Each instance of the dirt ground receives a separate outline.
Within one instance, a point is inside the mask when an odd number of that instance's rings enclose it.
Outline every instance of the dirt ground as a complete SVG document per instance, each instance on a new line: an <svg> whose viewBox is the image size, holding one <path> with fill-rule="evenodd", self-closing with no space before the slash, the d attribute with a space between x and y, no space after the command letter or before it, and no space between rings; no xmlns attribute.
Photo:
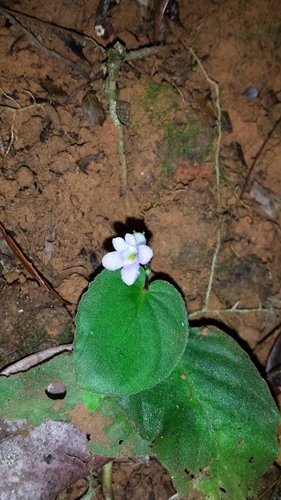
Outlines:
<svg viewBox="0 0 281 500"><path fill-rule="evenodd" d="M179 22L167 21L154 40L157 22L141 22L138 1L123 0L109 10L113 34L106 41L93 32L98 0L68 0L64 2L35 0L0 2L0 155L0 221L28 258L62 297L72 304L63 306L39 285L7 247L3 236L0 240L0 298L1 302L0 365L4 366L28 354L72 339L74 314L81 294L101 267L101 258L110 248L111 238L133 230L145 231L154 252L152 267L177 285L184 296L192 324L216 322L242 342L262 370L272 344L280 330L281 289L280 229L281 177L281 10L278 0L201 0L179 1ZM119 90L119 118L123 124L125 161L121 161L119 128L112 122L101 69L106 73L108 55L103 48L113 46L117 39L128 52L144 47L158 45L158 52L129 59L121 64L117 82Z"/></svg>

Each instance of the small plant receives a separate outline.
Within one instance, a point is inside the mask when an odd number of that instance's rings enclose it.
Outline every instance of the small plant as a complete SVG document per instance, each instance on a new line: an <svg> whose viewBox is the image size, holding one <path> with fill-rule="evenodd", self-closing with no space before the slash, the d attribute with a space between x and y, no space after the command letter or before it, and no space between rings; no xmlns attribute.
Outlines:
<svg viewBox="0 0 281 500"><path fill-rule="evenodd" d="M112 241L116 251L105 256L103 262L106 269L91 283L78 308L74 346L74 356L78 385L85 390L113 397L124 411L126 416L140 435L151 444L151 449L170 471L178 491L185 494L191 485L201 490L210 498L246 499L247 494L254 494L257 480L277 453L276 428L279 419L277 410L266 386L249 358L231 338L216 329L188 329L187 313L182 297L170 283L156 279L149 283L149 273L141 268L139 264L147 265L153 254L147 245L144 235L135 233Z"/></svg>
<svg viewBox="0 0 281 500"><path fill-rule="evenodd" d="M148 264L154 253L148 246L142 233L126 234L125 239L113 238L114 252L107 254L103 259L103 264L106 268L93 282L79 304L76 320L76 329L74 345L74 355L78 383L82 389L96 393L122 396L136 393L151 388L168 376L177 364L184 351L187 340L187 314L183 299L175 288L167 282L158 280L148 285L147 273L139 266Z"/></svg>
<svg viewBox="0 0 281 500"><path fill-rule="evenodd" d="M102 443L91 442L92 450L107 456L118 455L118 442L124 442L134 455L148 453L156 456L168 469L178 492L186 496L192 488L200 490L207 499L245 500L256 495L257 481L278 454L276 431L279 420L277 408L266 384L247 355L232 338L216 328L190 328L183 298L173 285L152 276L148 263L154 254L147 244L144 234L136 232L113 240L114 251L103 257L104 269L89 286L88 291L82 296L77 313L73 356L61 355L49 362L48 369L34 368L34 392L38 391L39 369L45 385L50 374L68 385L72 379L71 388L66 394L64 411L50 404L48 408L42 394L38 395L37 407L43 404L45 414L35 415L30 408L23 411L22 397L23 383L28 387L29 398L32 391L32 380L19 374L0 381L0 403L4 417L29 418L32 422L54 417L54 412L61 412L55 419L67 418L68 413L76 405L84 405L94 420L96 413L105 420L102 435L108 438ZM8 382L17 376L17 384Z"/></svg>

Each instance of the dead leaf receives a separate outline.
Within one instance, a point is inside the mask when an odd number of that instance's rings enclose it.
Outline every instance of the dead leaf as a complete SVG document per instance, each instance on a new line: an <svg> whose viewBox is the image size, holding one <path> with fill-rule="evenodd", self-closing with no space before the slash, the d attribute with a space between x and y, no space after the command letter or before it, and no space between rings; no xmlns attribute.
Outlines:
<svg viewBox="0 0 281 500"><path fill-rule="evenodd" d="M195 100L203 114L209 117L212 121L216 122L217 117L215 109L213 105L212 101L206 98L203 93L198 90L194 89L196 90L193 90L193 96Z"/></svg>
<svg viewBox="0 0 281 500"><path fill-rule="evenodd" d="M51 78L47 77L46 79L40 79L39 82L43 89L47 91L48 93L57 98L65 98L67 94L66 93L60 86L57 86Z"/></svg>
<svg viewBox="0 0 281 500"><path fill-rule="evenodd" d="M101 125L104 123L105 119L105 114L102 106L99 102L97 98L94 93L90 92L83 98L82 104L83 110L89 121L92 126Z"/></svg>
<svg viewBox="0 0 281 500"><path fill-rule="evenodd" d="M129 126L130 124L130 103L122 100L118 100L116 104L116 110L118 118L122 125Z"/></svg>
<svg viewBox="0 0 281 500"><path fill-rule="evenodd" d="M76 161L76 163L80 169L84 174L88 175L87 169L90 163L94 162L97 163L101 162L105 157L104 151L103 151L99 149L97 154L90 154L83 157Z"/></svg>
<svg viewBox="0 0 281 500"><path fill-rule="evenodd" d="M254 181L249 194L261 207L271 219L275 220L279 212L280 207L281 199L278 197L270 190L265 188L260 184L256 181Z"/></svg>
<svg viewBox="0 0 281 500"><path fill-rule="evenodd" d="M26 499L39 500L50 500L79 479L88 475L89 471L86 463L91 458L88 451L86 433L81 433L77 426L60 422L46 421L37 427L33 427L26 421L10 421L0 420L0 435L7 435L10 428L9 437L0 443L1 500L17 500Z"/></svg>

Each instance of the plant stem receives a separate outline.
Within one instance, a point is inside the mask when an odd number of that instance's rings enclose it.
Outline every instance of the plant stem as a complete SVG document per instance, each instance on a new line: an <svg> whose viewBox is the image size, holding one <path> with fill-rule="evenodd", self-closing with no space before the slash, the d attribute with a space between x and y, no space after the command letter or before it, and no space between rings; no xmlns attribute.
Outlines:
<svg viewBox="0 0 281 500"><path fill-rule="evenodd" d="M113 494L112 483L112 471L113 461L109 461L106 465L103 466L102 475L102 490L104 495L104 499L107 500L114 500Z"/></svg>

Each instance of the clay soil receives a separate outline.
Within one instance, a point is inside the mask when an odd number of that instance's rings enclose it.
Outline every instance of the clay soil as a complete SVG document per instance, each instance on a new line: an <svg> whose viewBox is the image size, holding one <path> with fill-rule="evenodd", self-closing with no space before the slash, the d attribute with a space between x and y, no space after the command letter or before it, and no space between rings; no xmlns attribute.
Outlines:
<svg viewBox="0 0 281 500"><path fill-rule="evenodd" d="M154 41L154 27L152 22L141 23L138 3L133 0L124 0L110 9L113 34L107 41L97 37L93 30L98 0L68 0L64 2L35 0L0 2L0 155L0 222L38 270L70 305L62 305L39 285L7 247L2 236L0 242L0 298L1 302L0 363L4 366L32 352L72 340L74 315L80 297L89 282L101 269L102 256L111 249L110 238L133 230L144 231L154 252L152 269L177 285L184 297L192 324L216 323L242 343L262 371L273 341L279 333L281 300L280 217L281 189L281 10L278 0L201 0L179 1L180 23L170 21ZM155 44L160 50L122 63L117 81L122 115L126 168L121 163L118 130L111 119L101 69L106 68L108 54L103 50L117 41L122 43L127 52ZM166 487L166 494L152 488L151 496L119 496L123 498L169 498L173 491ZM214 254L216 258L212 282L210 278Z"/></svg>

